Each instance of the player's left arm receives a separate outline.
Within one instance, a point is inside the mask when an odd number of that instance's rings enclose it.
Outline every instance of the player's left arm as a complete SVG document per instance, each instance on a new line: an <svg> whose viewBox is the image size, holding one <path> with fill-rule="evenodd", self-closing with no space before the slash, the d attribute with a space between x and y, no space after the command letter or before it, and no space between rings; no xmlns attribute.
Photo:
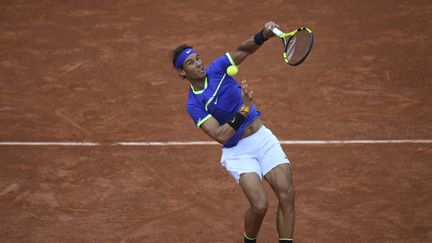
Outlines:
<svg viewBox="0 0 432 243"><path fill-rule="evenodd" d="M229 53L233 60L236 65L240 65L247 57L255 52L261 45L257 44L255 41L255 36L252 36L252 37L240 44L240 45L236 50L232 51L229 52ZM265 24L263 30L263 36L265 40L275 36L271 30L274 27L278 27L278 25L271 21Z"/></svg>

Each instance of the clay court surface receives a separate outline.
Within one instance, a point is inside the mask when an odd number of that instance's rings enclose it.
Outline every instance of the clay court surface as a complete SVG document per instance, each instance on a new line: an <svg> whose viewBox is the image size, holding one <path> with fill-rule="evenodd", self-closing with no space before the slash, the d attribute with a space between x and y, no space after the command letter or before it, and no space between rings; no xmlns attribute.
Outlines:
<svg viewBox="0 0 432 243"><path fill-rule="evenodd" d="M173 1L4 1L0 2L0 198L0 242L242 242L243 216L248 204L239 187L219 163L220 145L120 146L118 142L212 141L201 130L194 127L185 110L188 88L172 68L168 53L179 44L187 42L200 52L206 64L237 46L259 30L267 20L275 20L285 31L308 25L315 33L315 46L308 60L299 67L289 67L282 62L280 40L272 39L241 65L238 80L247 79L254 92L254 99L265 123L282 141L420 140L408 143L304 144L284 144L284 149L292 163L294 183L297 188L295 242L432 242L432 32L432 4L428 1L334 1ZM275 219L277 201L267 185L270 205L257 242L277 242ZM14 145L10 142L93 142L96 146Z"/></svg>

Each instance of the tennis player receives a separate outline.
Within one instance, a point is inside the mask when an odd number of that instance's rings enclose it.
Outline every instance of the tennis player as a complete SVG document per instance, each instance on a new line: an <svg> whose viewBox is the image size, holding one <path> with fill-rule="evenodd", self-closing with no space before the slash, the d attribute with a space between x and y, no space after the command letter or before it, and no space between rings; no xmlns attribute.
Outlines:
<svg viewBox="0 0 432 243"><path fill-rule="evenodd" d="M198 52L188 45L184 44L177 47L172 53L172 62L179 75L190 82L190 88L187 106L187 111L197 127L201 128L209 136L223 145L221 163L241 187L250 204L250 208L246 211L244 219L244 242L255 242L268 207L268 199L262 183L263 177L269 184L279 200L277 214L277 229L279 236L279 242L293 242L294 220L294 204L295 192L292 182L290 163L282 149L278 140L269 129L264 126L260 118L260 114L252 100L252 92L249 88L246 80L240 84L232 77L227 74L227 68L232 65L236 66L242 63L247 57L255 52L265 41L274 36L270 28L279 27L273 22L267 22L261 31L242 43L236 50L228 52L215 60L206 68Z"/></svg>

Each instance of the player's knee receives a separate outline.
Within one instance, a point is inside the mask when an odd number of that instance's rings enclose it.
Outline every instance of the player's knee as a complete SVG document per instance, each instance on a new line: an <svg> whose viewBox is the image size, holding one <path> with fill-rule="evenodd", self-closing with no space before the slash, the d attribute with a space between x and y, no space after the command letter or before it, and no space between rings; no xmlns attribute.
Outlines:
<svg viewBox="0 0 432 243"><path fill-rule="evenodd" d="M282 191L280 191L278 196L279 202L280 205L286 207L290 207L294 204L295 196L296 192L293 186L291 186Z"/></svg>
<svg viewBox="0 0 432 243"><path fill-rule="evenodd" d="M252 210L257 214L263 216L266 214L268 207L268 201L265 199L259 199L261 200L256 200L252 205Z"/></svg>

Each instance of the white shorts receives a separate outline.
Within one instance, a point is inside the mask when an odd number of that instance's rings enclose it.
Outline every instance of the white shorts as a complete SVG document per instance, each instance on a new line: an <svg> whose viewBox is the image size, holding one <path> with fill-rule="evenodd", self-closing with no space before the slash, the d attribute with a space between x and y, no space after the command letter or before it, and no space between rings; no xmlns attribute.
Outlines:
<svg viewBox="0 0 432 243"><path fill-rule="evenodd" d="M239 183L240 175L246 173L254 172L258 174L262 180L263 176L267 174L273 168L281 164L290 163L287 157L283 151L278 140L269 129L264 126L262 126L258 131L250 136L240 140L236 146L229 148L222 148L222 152L221 163L236 181Z"/></svg>

